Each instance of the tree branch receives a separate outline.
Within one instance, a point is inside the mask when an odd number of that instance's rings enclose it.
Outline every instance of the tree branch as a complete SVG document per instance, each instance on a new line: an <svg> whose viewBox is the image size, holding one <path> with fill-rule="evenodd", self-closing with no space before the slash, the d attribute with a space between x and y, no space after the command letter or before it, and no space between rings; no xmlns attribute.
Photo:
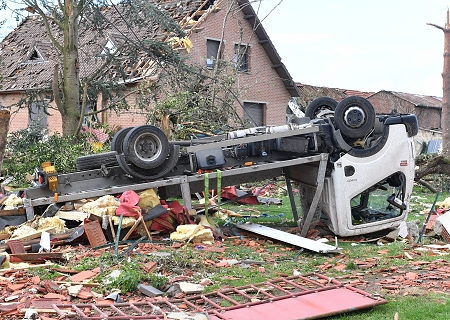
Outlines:
<svg viewBox="0 0 450 320"><path fill-rule="evenodd" d="M429 23L426 24L429 25L439 29L445 32L446 30L442 27L435 24Z"/></svg>
<svg viewBox="0 0 450 320"><path fill-rule="evenodd" d="M48 16L44 12L39 6L36 1L24 1L24 3L33 7L38 13L42 18L49 37L51 41L59 51L63 50L61 45L55 37L54 37L50 27L50 24L48 20L49 18L59 26L61 27L62 26L58 20Z"/></svg>

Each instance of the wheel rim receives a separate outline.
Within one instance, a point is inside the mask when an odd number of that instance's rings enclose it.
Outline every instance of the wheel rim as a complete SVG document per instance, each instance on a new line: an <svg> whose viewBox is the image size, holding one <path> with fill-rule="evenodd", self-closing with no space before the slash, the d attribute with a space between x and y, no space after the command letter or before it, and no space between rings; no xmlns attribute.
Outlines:
<svg viewBox="0 0 450 320"><path fill-rule="evenodd" d="M135 143L134 148L136 155L140 160L145 161L153 161L158 158L161 154L162 150L162 142L160 138L153 134L149 133L145 133L141 135L137 138Z"/></svg>
<svg viewBox="0 0 450 320"><path fill-rule="evenodd" d="M350 127L355 128L357 128L364 124L365 119L365 117L366 119L364 111L359 107L353 106L347 109L344 114L344 120L346 124Z"/></svg>

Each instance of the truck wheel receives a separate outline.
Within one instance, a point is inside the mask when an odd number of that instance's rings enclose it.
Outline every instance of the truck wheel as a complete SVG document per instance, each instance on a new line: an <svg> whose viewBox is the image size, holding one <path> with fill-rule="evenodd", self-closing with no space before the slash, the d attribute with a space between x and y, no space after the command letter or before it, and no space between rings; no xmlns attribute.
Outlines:
<svg viewBox="0 0 450 320"><path fill-rule="evenodd" d="M305 117L309 117L310 119L325 118L332 116L335 110L338 103L333 99L329 97L321 97L312 101L307 107L305 111Z"/></svg>
<svg viewBox="0 0 450 320"><path fill-rule="evenodd" d="M145 169L149 169L156 168L164 162L169 152L169 142L165 134L160 128L150 125L144 125L133 128L128 132L123 141L123 152L127 161L128 161L140 168Z"/></svg>
<svg viewBox="0 0 450 320"><path fill-rule="evenodd" d="M367 100L358 96L351 96L342 100L336 107L334 115L334 119L337 129L339 129L344 136L355 139L362 138L370 132L374 128L375 122L375 111L371 103Z"/></svg>
<svg viewBox="0 0 450 320"><path fill-rule="evenodd" d="M165 176L174 169L178 161L180 154L180 146L171 144L169 154L164 163L157 167L150 169L143 169L138 167L133 164L127 162L123 154L117 155L117 160L121 168L127 173L133 177L144 180L152 180L161 178Z"/></svg>
<svg viewBox="0 0 450 320"><path fill-rule="evenodd" d="M126 127L128 128L124 128L118 131L114 136L111 143L111 150L113 151L117 151L118 154L121 154L123 151L123 143L124 139L130 130L134 128L132 127Z"/></svg>
<svg viewBox="0 0 450 320"><path fill-rule="evenodd" d="M112 152L107 152L83 156L76 158L76 166L79 171L85 170L96 169L100 168L102 165L109 166L117 166L118 164L116 157L117 153L116 151L110 151Z"/></svg>

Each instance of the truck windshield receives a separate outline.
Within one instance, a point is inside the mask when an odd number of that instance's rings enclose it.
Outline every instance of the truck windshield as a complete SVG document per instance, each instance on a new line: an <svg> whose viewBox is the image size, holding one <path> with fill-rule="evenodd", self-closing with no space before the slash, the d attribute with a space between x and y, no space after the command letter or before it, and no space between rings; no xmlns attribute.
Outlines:
<svg viewBox="0 0 450 320"><path fill-rule="evenodd" d="M403 203L404 197L404 183L405 179L404 174L399 172L387 178L382 180L378 183L367 189L358 195L351 199L352 217L353 225L368 223L397 217L401 215L406 208L405 204Z"/></svg>

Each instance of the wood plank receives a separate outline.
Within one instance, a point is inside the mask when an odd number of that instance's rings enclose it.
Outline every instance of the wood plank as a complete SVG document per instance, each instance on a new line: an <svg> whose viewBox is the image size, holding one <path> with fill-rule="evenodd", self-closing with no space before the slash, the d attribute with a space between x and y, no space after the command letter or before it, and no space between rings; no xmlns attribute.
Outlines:
<svg viewBox="0 0 450 320"><path fill-rule="evenodd" d="M51 260L52 259L56 259L58 260L63 259L63 253L59 252L44 252L42 253L25 253L9 254L10 258L18 258L25 262L42 260L45 259Z"/></svg>
<svg viewBox="0 0 450 320"><path fill-rule="evenodd" d="M25 208L21 207L23 208L17 208L9 210L0 210L0 217L10 216L25 215L26 213Z"/></svg>
<svg viewBox="0 0 450 320"><path fill-rule="evenodd" d="M23 241L32 240L40 237L43 231L45 231L49 233L53 233L55 232L55 228L53 227L49 227L35 232L31 234L23 236L12 238L14 239L6 240L6 242L7 242L11 240L21 240Z"/></svg>

